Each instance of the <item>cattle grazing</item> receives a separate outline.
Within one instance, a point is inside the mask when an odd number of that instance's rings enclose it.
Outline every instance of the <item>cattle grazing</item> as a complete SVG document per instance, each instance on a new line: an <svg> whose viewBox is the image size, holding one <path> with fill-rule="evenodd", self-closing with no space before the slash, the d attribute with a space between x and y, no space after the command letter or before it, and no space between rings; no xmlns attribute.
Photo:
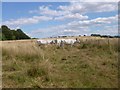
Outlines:
<svg viewBox="0 0 120 90"><path fill-rule="evenodd" d="M53 40L44 40L40 39L42 40L37 40L37 43L40 45L50 44L53 43Z"/></svg>
<svg viewBox="0 0 120 90"><path fill-rule="evenodd" d="M66 44L67 45L71 45L71 47L76 43L80 43L80 42L77 38L75 39L61 39L49 40L45 40L41 39L37 40L37 43L40 45L53 44L55 44L61 47L62 47Z"/></svg>

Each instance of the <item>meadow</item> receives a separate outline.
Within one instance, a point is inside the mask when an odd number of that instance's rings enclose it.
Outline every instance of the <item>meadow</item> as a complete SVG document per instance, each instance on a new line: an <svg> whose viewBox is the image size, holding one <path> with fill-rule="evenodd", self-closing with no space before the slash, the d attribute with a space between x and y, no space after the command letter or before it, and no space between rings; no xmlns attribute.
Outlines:
<svg viewBox="0 0 120 90"><path fill-rule="evenodd" d="M77 44L72 47L68 45L66 45L63 47L59 47L56 45L49 45L39 46L36 42L36 40L32 40L6 41L1 41L0 47L2 50L2 84L4 88L21 88L19 87L26 88L117 88L118 86L118 52L120 51L118 48L118 39L114 38L110 38L88 37L78 37L81 40L80 44Z"/></svg>

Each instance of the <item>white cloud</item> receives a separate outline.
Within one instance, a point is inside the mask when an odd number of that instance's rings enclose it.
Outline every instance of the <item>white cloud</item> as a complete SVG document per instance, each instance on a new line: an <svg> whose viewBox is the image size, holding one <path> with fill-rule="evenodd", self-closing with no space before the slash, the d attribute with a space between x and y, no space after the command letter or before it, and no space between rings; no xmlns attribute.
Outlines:
<svg viewBox="0 0 120 90"><path fill-rule="evenodd" d="M70 33L68 32L75 33L80 32L78 30L66 29L64 30L63 31L63 32L67 32Z"/></svg>
<svg viewBox="0 0 120 90"><path fill-rule="evenodd" d="M55 18L54 20L59 20L74 19L78 19L83 20L88 19L88 16L87 15L83 15L83 14L97 12L109 12L117 10L118 5L116 4L118 3L112 2L81 2L77 1L79 2L70 2L70 4L68 5L62 5L61 7L61 5L57 7L57 10L54 10L49 7L53 7L51 5L49 6L39 6L38 10L32 10L28 12L33 13L37 13L41 15L48 16Z"/></svg>
<svg viewBox="0 0 120 90"><path fill-rule="evenodd" d="M16 26L16 29L20 29L19 25L17 28Z"/></svg>
<svg viewBox="0 0 120 90"><path fill-rule="evenodd" d="M118 35L118 26L116 25L112 25L114 26L106 26L102 29L95 30L93 31L91 30L90 32L94 33L98 33L102 35Z"/></svg>
<svg viewBox="0 0 120 90"><path fill-rule="evenodd" d="M59 5L58 10L54 10L49 7L53 7L51 5L45 6L40 6L38 10L32 10L28 12L33 13L38 13L41 15L39 16L34 16L30 18L21 18L14 20L9 20L2 23L9 26L16 26L29 24L33 24L38 23L42 21L45 21L54 20L52 19L57 20L64 20L68 19L77 20L84 20L88 19L88 16L86 15L82 15L83 13L92 12L106 12L113 11L117 10L117 6L119 6L115 3L111 2L112 3L108 2L107 3L105 2L94 2L90 3L89 1L89 3L81 2L70 2L70 5L60 6ZM110 22L106 19L104 18L100 19L102 18L98 18L98 19L90 21L84 21L78 22L81 24L82 22L84 26L84 24L88 25L88 23L100 23L105 22L109 23Z"/></svg>
<svg viewBox="0 0 120 90"><path fill-rule="evenodd" d="M56 0L34 0L34 2L74 2L72 1L76 2L75 1L88 2L118 2L120 0L103 0L105 1L97 0L58 0L60 1ZM26 2L26 0L3 0L3 2ZM29 0L29 2L33 2L33 0Z"/></svg>
<svg viewBox="0 0 120 90"><path fill-rule="evenodd" d="M55 20L60 20L71 19L75 19L73 20L78 19L83 20L88 19L88 16L84 16L78 13L74 13L76 14L68 14L63 16L57 17L55 17Z"/></svg>
<svg viewBox="0 0 120 90"><path fill-rule="evenodd" d="M76 13L75 12L80 13L83 14L81 13L86 13L91 12L89 13L94 12L108 12L117 10L118 4L114 2L115 3L111 2L71 2L71 4L67 6L59 6L60 9L64 11L68 11L72 12Z"/></svg>
<svg viewBox="0 0 120 90"><path fill-rule="evenodd" d="M73 19L82 19L80 20L88 19L88 16L84 16L79 13L71 13L70 11L66 10L61 10L60 9L58 10L49 9L51 8L48 6L40 6L38 10L28 11L31 13L37 13L41 15L48 16L50 16L56 19L53 20L60 20Z"/></svg>
<svg viewBox="0 0 120 90"><path fill-rule="evenodd" d="M115 16L103 18L98 18L91 20L91 22L100 23L104 23L102 24L106 23L110 23L117 22L118 18L118 15Z"/></svg>
<svg viewBox="0 0 120 90"><path fill-rule="evenodd" d="M52 6L51 5L47 6L39 6L37 10L32 10L28 12L31 13L39 14L39 16L34 16L30 18L22 18L14 20L9 20L2 23L9 26L18 26L30 24L35 24L43 21L56 20L66 20L66 19L70 21L70 22L63 25L54 26L48 27L50 28L46 28L35 30L30 32L30 35L39 35L44 36L49 35L71 35L86 34L90 34L91 32L98 33L113 33L115 32L111 28L113 23L117 23L118 17L118 15L109 17L101 17L94 19L90 19L87 15L87 13L92 13L96 12L102 14L99 12L109 12L117 10L117 3L109 2L70 2L69 6L68 4L63 6L59 6L55 9L51 9ZM105 29L103 30L98 30L94 31L90 29L91 26L96 27L101 27ZM104 26L108 24L111 24L111 27L107 28Z"/></svg>
<svg viewBox="0 0 120 90"><path fill-rule="evenodd" d="M93 26L106 24L110 24L115 22L116 24L118 20L118 15L110 17L98 18L90 20L78 21L74 21L67 24L70 26L76 26L74 27L84 26L85 27L86 26L87 27L92 25Z"/></svg>
<svg viewBox="0 0 120 90"><path fill-rule="evenodd" d="M21 18L16 20L14 19L7 21L6 21L1 24L4 24L10 26L16 26L29 24L33 24L43 21L47 21L52 20L52 17L42 16L34 16L31 18Z"/></svg>
<svg viewBox="0 0 120 90"><path fill-rule="evenodd" d="M85 1L86 2L82 1L79 1L75 2L70 2L70 4L68 5L60 5L57 9L59 10L54 10L49 7L53 7L51 5L45 6L39 6L38 10L31 10L28 12L32 13L36 13L44 15L57 16L65 15L74 12L72 13L77 13L75 12L82 14L82 13L95 12L107 12L114 11L118 9L118 3L116 2L91 2L87 1L89 2Z"/></svg>
<svg viewBox="0 0 120 90"><path fill-rule="evenodd" d="M110 35L115 34L113 35L117 34L117 25L115 24L116 25L110 25L115 22L115 23L117 23L117 19L118 15L110 17L108 17L98 18L90 20L86 20L80 21L82 20L78 21L74 21L63 25L54 26L47 28L42 29L38 29L36 32L36 30L32 31L32 34L42 35L41 36L44 34L45 35L51 36L54 35L52 36L67 35L82 35L86 34L89 35L93 33L97 33L105 35L103 34L112 34ZM92 30L91 26L96 29L97 30ZM99 27L102 27L102 29L99 29Z"/></svg>
<svg viewBox="0 0 120 90"><path fill-rule="evenodd" d="M30 10L29 13L37 13L43 15L55 16L59 16L64 15L70 13L67 11L54 10L50 9L50 6L39 6L38 10Z"/></svg>
<svg viewBox="0 0 120 90"><path fill-rule="evenodd" d="M72 2L79 2L77 1L84 2L119 2L119 0L103 0L105 1L98 0L83 0L85 1L81 0L69 0Z"/></svg>

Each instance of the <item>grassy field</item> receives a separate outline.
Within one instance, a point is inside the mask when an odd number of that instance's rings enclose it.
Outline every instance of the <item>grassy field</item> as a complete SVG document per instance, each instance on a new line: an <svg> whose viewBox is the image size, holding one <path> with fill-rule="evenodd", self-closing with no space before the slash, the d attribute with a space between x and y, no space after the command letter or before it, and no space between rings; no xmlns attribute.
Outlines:
<svg viewBox="0 0 120 90"><path fill-rule="evenodd" d="M2 78L3 82L2 83L4 88L13 88L24 87L29 88L27 87L40 88L116 88L118 84L118 40L113 38L114 39L109 39L89 37L79 37L79 38L81 42L80 44L77 44L72 47L68 45L66 45L63 47L59 47L55 45L51 45L39 46L37 45L36 40L18 41L6 41L0 42L2 45L0 43L2 50L2 67L3 73Z"/></svg>

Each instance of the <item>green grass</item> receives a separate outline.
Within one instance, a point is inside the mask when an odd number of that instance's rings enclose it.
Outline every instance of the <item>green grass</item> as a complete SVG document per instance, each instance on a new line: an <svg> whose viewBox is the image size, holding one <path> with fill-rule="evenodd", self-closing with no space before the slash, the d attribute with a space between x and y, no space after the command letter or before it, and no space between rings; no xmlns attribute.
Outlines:
<svg viewBox="0 0 120 90"><path fill-rule="evenodd" d="M64 47L59 47L55 45L38 46L35 42L27 41L29 42L21 42L23 41L7 43L9 42L3 42L2 50L3 68L3 87L10 88L10 87L14 88L23 87L28 88L26 87L41 88L92 88L113 88L117 87L118 83L117 81L118 73L117 66L118 61L117 60L118 56L118 52L117 47L118 47L117 40L113 40L111 39L109 45L106 39L101 40L103 39L97 40L87 39L87 41L83 41L79 44L74 45L73 47L66 45Z"/></svg>

